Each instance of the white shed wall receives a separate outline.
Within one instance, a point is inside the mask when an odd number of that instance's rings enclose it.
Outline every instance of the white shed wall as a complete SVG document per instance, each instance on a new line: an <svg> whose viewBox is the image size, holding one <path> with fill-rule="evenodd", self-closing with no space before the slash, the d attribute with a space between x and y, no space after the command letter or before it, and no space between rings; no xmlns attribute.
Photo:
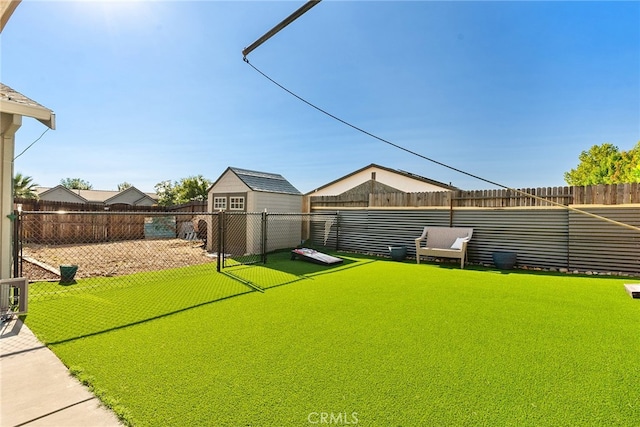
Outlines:
<svg viewBox="0 0 640 427"><path fill-rule="evenodd" d="M297 195L261 192L251 192L248 196L247 212L263 212L265 209L269 212L292 213L298 213L302 212L302 195Z"/></svg>
<svg viewBox="0 0 640 427"><path fill-rule="evenodd" d="M214 198L213 194L218 193L237 193L250 191L250 188L245 184L231 171L227 171L215 184L208 192L208 212L214 212L213 205ZM246 203L250 202L246 199ZM248 195L247 199L251 198Z"/></svg>
<svg viewBox="0 0 640 427"><path fill-rule="evenodd" d="M276 213L298 213L302 212L302 195L297 195L262 192L250 192L247 196L247 212L262 212L266 209L267 212ZM299 244L302 238L302 234L301 219L292 217L270 216L268 224L268 232L267 251L273 251L279 249L294 247ZM260 242L258 237L260 233L250 232L248 224L247 243L247 248L259 253Z"/></svg>

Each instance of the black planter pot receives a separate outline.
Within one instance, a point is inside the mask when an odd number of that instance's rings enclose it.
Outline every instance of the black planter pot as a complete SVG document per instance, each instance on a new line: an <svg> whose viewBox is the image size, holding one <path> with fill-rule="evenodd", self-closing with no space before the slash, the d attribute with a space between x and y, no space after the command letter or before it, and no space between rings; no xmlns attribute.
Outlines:
<svg viewBox="0 0 640 427"><path fill-rule="evenodd" d="M73 283L75 275L78 269L78 265L60 265L60 283L67 283L65 284Z"/></svg>
<svg viewBox="0 0 640 427"><path fill-rule="evenodd" d="M404 260L406 256L407 250L406 246L389 246L389 253L391 257L394 261L400 261Z"/></svg>
<svg viewBox="0 0 640 427"><path fill-rule="evenodd" d="M492 256L494 264L497 268L506 270L513 269L517 261L517 254L514 252L493 252Z"/></svg>

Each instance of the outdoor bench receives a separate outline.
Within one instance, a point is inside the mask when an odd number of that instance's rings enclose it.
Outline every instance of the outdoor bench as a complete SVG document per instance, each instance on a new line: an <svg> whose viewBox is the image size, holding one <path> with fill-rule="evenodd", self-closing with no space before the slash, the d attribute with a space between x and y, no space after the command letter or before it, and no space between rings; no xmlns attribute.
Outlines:
<svg viewBox="0 0 640 427"><path fill-rule="evenodd" d="M416 258L418 265L420 262L420 257L424 256L448 258L456 258L461 260L461 268L464 268L467 245L473 234L473 228L425 226L421 236L415 240L416 252ZM422 244L423 240L426 243Z"/></svg>

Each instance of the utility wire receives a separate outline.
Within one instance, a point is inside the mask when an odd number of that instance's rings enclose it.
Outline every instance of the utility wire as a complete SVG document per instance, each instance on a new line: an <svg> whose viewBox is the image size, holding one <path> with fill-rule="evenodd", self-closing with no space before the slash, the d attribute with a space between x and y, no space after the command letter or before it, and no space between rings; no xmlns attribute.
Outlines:
<svg viewBox="0 0 640 427"><path fill-rule="evenodd" d="M640 232L640 227L618 221L576 208L557 202L551 201L546 198L539 196L495 182L463 170L449 165L426 156L401 146L369 132L342 119L336 116L308 101L290 90L273 79L249 62L246 56L242 59L245 62L258 73L283 90L304 103L339 122L360 132L377 140L413 155L428 161L459 173L502 188L530 198L546 202L552 205L579 213L620 226Z"/></svg>
<svg viewBox="0 0 640 427"><path fill-rule="evenodd" d="M14 161L23 154L29 149L44 136L45 133L51 129L47 127L43 133L34 141L29 145L20 153L14 157Z"/></svg>

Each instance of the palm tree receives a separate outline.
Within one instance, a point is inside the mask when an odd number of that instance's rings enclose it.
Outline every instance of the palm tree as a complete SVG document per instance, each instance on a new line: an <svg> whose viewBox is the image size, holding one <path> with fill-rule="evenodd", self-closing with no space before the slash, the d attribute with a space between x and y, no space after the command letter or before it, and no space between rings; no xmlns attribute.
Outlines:
<svg viewBox="0 0 640 427"><path fill-rule="evenodd" d="M34 199L38 199L38 195L36 191L37 184L33 182L33 178L28 176L24 176L20 173L16 173L13 180L14 198Z"/></svg>

